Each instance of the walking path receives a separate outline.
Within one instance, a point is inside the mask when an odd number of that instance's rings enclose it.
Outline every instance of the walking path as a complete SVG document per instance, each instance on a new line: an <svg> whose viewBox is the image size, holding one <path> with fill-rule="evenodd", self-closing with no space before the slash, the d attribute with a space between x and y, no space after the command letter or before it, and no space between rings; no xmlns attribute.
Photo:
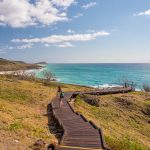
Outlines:
<svg viewBox="0 0 150 150"><path fill-rule="evenodd" d="M96 127L96 126L93 122L86 120L87 119L83 116L75 112L74 111L70 105L68 101L72 96L75 96L80 93L65 92L65 96L63 99L64 106L61 108L59 108L59 98L55 98L52 102L52 109L54 117L58 120L59 123L62 127L64 131L64 132L60 145L55 149L60 150L83 150L81 149L90 150L88 149L93 150L107 149L105 146L105 145L102 132L100 128ZM83 93L94 94L106 94L111 92L110 91L110 90L101 90L93 92L85 92ZM126 92L131 91L128 89L124 89L123 88L124 92ZM123 92L119 90L118 93ZM113 94L114 92L114 91L111 91ZM117 91L115 90L115 94Z"/></svg>

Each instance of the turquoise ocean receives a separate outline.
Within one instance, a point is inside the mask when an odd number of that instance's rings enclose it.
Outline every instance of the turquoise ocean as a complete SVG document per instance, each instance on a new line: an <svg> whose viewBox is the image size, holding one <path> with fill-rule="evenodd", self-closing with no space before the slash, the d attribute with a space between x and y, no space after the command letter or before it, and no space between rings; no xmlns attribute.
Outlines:
<svg viewBox="0 0 150 150"><path fill-rule="evenodd" d="M125 79L127 79L130 81L135 83L137 89L141 89L144 82L145 83L150 84L150 64L47 64L41 71L37 72L37 76L41 78L42 78L42 72L45 70L49 71L54 73L58 81L64 83L75 84L88 86L97 87L108 87L121 85L121 81Z"/></svg>

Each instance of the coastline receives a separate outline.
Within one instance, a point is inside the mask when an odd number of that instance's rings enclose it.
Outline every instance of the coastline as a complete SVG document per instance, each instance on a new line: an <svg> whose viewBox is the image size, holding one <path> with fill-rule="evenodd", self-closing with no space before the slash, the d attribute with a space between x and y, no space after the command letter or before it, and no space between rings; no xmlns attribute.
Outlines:
<svg viewBox="0 0 150 150"><path fill-rule="evenodd" d="M35 69L27 69L23 70L22 68L22 70L10 71L0 71L0 75L7 74L22 75L24 74L29 75L33 73L34 73L37 78L41 78L43 77L39 74L47 67L47 64L36 64L41 68ZM60 79L56 77L54 80L51 80L60 84L74 85L77 86L90 88L97 89L108 89L117 88L121 88L122 86L123 85L115 84L109 84L109 83L97 85L90 85L78 84L74 83L64 82ZM142 91L142 89L136 88L135 91Z"/></svg>
<svg viewBox="0 0 150 150"><path fill-rule="evenodd" d="M21 75L23 74L21 73L27 73L27 74L32 73L36 72L34 73L41 71L45 68L46 65L40 64L36 64L40 67L38 68L24 69L16 70L4 71L0 71L0 75L7 74L14 74L12 73L16 74L14 73Z"/></svg>
<svg viewBox="0 0 150 150"><path fill-rule="evenodd" d="M107 89L117 87L115 88L123 87L118 85L113 86L115 85L106 84L99 86L85 85L79 84L65 83L60 81L60 79L55 78L57 79L53 81L56 82L60 84L64 84L65 86L65 84L75 86L73 85L87 88L98 89ZM23 75L23 73L27 74L27 75L32 73L36 73L35 74L43 71L44 70L46 65L41 65L42 68L38 69L31 69L23 70L9 71L0 71L0 75L10 74L19 75ZM109 86L106 86L107 85Z"/></svg>
<svg viewBox="0 0 150 150"><path fill-rule="evenodd" d="M132 64L98 64L48 64L46 69L51 71L54 72L57 78L57 81L62 82L68 84L83 85L90 87L99 88L108 88L122 86L126 80L127 81L129 85L134 84L136 91L141 91L143 88L143 84L145 83L149 83L150 85L149 75L150 71L149 70L150 66L141 64L136 65Z"/></svg>
<svg viewBox="0 0 150 150"><path fill-rule="evenodd" d="M16 74L14 73L21 75L22 75L23 72L29 74L27 73L31 73L37 71L44 69L42 68L38 69L32 69L22 70L8 71L0 71L0 75L7 74L14 74L12 73Z"/></svg>

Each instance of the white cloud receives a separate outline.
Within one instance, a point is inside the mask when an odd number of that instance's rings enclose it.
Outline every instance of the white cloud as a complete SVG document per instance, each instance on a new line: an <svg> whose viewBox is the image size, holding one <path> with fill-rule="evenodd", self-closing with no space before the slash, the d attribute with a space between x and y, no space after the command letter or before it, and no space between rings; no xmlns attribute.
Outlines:
<svg viewBox="0 0 150 150"><path fill-rule="evenodd" d="M81 13L77 13L74 17L74 18L78 18L83 16L83 14Z"/></svg>
<svg viewBox="0 0 150 150"><path fill-rule="evenodd" d="M80 41L88 41L96 39L97 37L110 35L110 33L103 31L99 32L91 33L82 34L78 34L66 35L52 35L47 37L39 38L34 38L18 39L13 39L12 42L19 43L45 43L50 44L61 43L65 42Z"/></svg>
<svg viewBox="0 0 150 150"><path fill-rule="evenodd" d="M13 48L15 47L6 45L4 46L0 46L0 51L10 50L15 49Z"/></svg>
<svg viewBox="0 0 150 150"><path fill-rule="evenodd" d="M50 47L52 45L45 43L44 46L46 47Z"/></svg>
<svg viewBox="0 0 150 150"><path fill-rule="evenodd" d="M82 8L87 9L88 9L95 6L97 3L95 2L90 2L90 3L83 5L82 4Z"/></svg>
<svg viewBox="0 0 150 150"><path fill-rule="evenodd" d="M68 42L65 42L63 43L56 46L63 48L72 47L74 46L72 44Z"/></svg>
<svg viewBox="0 0 150 150"><path fill-rule="evenodd" d="M67 32L70 33L75 33L75 31L74 30L68 29Z"/></svg>
<svg viewBox="0 0 150 150"><path fill-rule="evenodd" d="M136 16L150 16L150 9L148 10L146 10L146 11L135 14L133 15Z"/></svg>
<svg viewBox="0 0 150 150"><path fill-rule="evenodd" d="M17 49L25 49L32 48L32 44L30 43L26 44L20 46L17 46Z"/></svg>
<svg viewBox="0 0 150 150"><path fill-rule="evenodd" d="M74 46L72 44L68 42L65 42L63 43L56 44L54 45L55 44L51 45L47 43L44 44L45 47L49 47L54 46L63 48L72 47Z"/></svg>
<svg viewBox="0 0 150 150"><path fill-rule="evenodd" d="M30 3L32 2L28 0L1 0L0 3L0 25L8 25L12 27L23 27L36 25L38 24L49 25L62 21L68 21L67 12L67 8L76 1L74 0L34 0L34 3Z"/></svg>
<svg viewBox="0 0 150 150"><path fill-rule="evenodd" d="M0 51L12 50L17 49L25 49L32 48L33 44L31 43L27 43L22 45L16 46L10 46L6 45L8 46L3 46L2 50L1 48Z"/></svg>
<svg viewBox="0 0 150 150"><path fill-rule="evenodd" d="M7 48L11 50L15 48L11 46L9 46L9 47Z"/></svg>
<svg viewBox="0 0 150 150"><path fill-rule="evenodd" d="M96 32L96 31L92 29L88 29L87 32L92 33Z"/></svg>
<svg viewBox="0 0 150 150"><path fill-rule="evenodd" d="M52 4L57 5L55 6L67 8L68 7L72 4L74 3L75 4L77 3L73 0L52 0Z"/></svg>

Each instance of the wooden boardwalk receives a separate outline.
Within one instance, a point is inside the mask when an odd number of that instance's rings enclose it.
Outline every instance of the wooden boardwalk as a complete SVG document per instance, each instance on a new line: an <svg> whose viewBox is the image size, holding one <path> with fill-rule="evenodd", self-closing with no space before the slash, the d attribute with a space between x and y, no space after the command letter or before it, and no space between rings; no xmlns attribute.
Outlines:
<svg viewBox="0 0 150 150"><path fill-rule="evenodd" d="M58 120L59 123L62 127L64 131L62 139L60 145L55 149L58 150L83 150L81 149L89 150L87 149L94 150L107 149L104 142L103 135L100 129L90 121L86 120L87 119L83 116L75 112L74 111L68 102L68 101L72 96L73 94L74 96L80 93L65 92L65 96L63 99L64 106L61 108L59 108L59 98L56 97L52 102L52 109L54 117ZM99 94L102 93L106 94L108 91L101 90L101 92L100 91L96 91L96 93L99 92ZM89 92L83 92L85 93L94 94L93 90L91 93L91 91Z"/></svg>

